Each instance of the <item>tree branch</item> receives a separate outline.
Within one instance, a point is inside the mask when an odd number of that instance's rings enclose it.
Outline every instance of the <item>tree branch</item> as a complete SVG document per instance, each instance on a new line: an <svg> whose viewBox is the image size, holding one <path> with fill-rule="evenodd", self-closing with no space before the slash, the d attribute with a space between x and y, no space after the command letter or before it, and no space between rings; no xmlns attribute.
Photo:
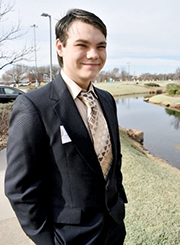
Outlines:
<svg viewBox="0 0 180 245"><path fill-rule="evenodd" d="M4 56L3 59L6 59L6 62L2 65L0 66L0 70L1 70L5 67L11 64L13 64L23 60L27 60L29 59L24 57L28 55L29 55L34 51L33 47L27 48L25 47L21 52L12 54L12 55L5 58ZM2 57L0 57L1 60Z"/></svg>

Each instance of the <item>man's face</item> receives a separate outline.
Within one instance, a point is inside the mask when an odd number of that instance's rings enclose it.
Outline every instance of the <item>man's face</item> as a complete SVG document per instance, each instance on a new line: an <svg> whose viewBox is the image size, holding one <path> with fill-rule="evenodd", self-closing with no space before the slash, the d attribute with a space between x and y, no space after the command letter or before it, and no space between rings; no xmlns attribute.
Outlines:
<svg viewBox="0 0 180 245"><path fill-rule="evenodd" d="M56 41L56 45L58 53L63 59L63 69L66 74L75 82L81 87L87 89L91 79L93 79L102 68L104 66L106 59L106 41L105 37L101 31L93 26L89 24L84 23L78 20L73 22L69 28L68 33L68 37L66 46L64 47L62 43L58 40Z"/></svg>

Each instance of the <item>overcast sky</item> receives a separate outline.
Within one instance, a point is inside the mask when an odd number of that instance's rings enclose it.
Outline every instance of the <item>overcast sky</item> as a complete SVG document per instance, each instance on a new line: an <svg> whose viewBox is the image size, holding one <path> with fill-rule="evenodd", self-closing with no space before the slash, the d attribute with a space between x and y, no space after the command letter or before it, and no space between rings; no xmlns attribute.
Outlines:
<svg viewBox="0 0 180 245"><path fill-rule="evenodd" d="M104 70L110 70L116 68L128 70L128 66L132 75L138 75L145 72L156 73L166 73L175 72L176 68L180 66L180 0L66 0L62 1L58 0L16 0L14 7L14 11L9 15L10 19L2 23L4 28L8 29L11 23L17 23L20 17L24 31L28 30L27 34L22 39L11 41L11 49L19 49L25 45L33 45L34 35L32 25L36 24L36 43L38 48L37 55L37 62L38 66L49 64L49 18L40 16L43 13L48 13L52 19L52 42L53 64L57 64L55 45L55 39L54 28L57 20L63 16L69 8L81 8L93 12L101 18L107 26L108 31L107 44L108 42L107 53L107 61ZM33 67L34 63L33 60L27 64ZM5 3L9 0L3 0ZM14 1L8 1L11 3Z"/></svg>

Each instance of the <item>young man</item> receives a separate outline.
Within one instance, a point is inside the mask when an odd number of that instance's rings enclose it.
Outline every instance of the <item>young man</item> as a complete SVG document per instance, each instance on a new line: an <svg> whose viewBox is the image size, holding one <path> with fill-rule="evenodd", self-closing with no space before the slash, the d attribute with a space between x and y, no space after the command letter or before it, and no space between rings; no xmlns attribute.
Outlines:
<svg viewBox="0 0 180 245"><path fill-rule="evenodd" d="M83 10L75 9L68 12L56 25L56 45L61 71L54 81L37 90L18 97L14 105L10 123L7 150L8 167L6 172L5 185L6 193L24 231L38 245L56 245L60 244L73 245L108 245L123 244L125 236L125 229L123 221L125 213L124 204L127 200L122 184L120 144L115 102L110 94L94 87L91 81L103 67L106 60L106 28L103 22L95 15ZM88 96L90 100L91 108L86 100Z"/></svg>

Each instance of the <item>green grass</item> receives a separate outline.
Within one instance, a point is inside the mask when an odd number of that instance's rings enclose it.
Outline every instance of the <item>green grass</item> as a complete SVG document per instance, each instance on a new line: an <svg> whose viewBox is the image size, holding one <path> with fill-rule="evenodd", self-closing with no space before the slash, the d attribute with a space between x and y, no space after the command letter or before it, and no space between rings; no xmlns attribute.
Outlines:
<svg viewBox="0 0 180 245"><path fill-rule="evenodd" d="M180 96L169 96L165 94L160 94L162 95L156 95L150 98L149 101L153 103L157 103L158 105L158 103L167 104L177 103L179 102L180 104Z"/></svg>
<svg viewBox="0 0 180 245"><path fill-rule="evenodd" d="M165 245L163 244L172 245L180 244L180 207L179 209L180 201L180 171L176 170L166 163L146 155L133 147L133 141L129 139L125 132L121 130L121 136L123 160L122 169L124 182L123 180L129 203L126 206L126 214L125 223L127 231L127 237L126 235L125 245Z"/></svg>
<svg viewBox="0 0 180 245"><path fill-rule="evenodd" d="M112 95L116 96L132 94L139 94L148 93L150 89L140 85L132 84L126 84L119 82L115 82L113 83L95 83L94 85L99 88L109 91Z"/></svg>

